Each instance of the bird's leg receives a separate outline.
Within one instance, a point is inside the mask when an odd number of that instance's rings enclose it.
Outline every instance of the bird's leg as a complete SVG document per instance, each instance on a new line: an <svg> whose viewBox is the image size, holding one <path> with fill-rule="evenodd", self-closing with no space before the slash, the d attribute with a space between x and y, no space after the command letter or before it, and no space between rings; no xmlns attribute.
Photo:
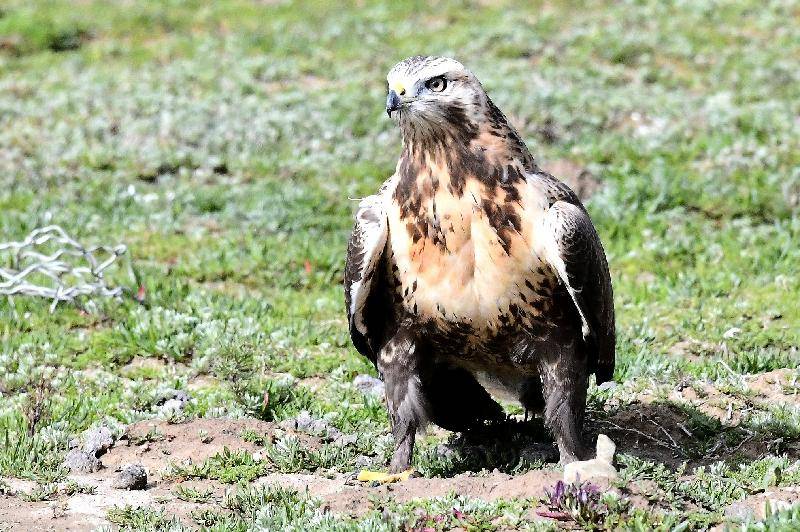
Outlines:
<svg viewBox="0 0 800 532"><path fill-rule="evenodd" d="M426 424L428 419L428 406L422 390L418 347L414 337L407 329L401 328L386 344L380 351L378 358L378 368L384 379L387 403L395 444L395 450L389 469L390 473L397 473L410 469L416 432Z"/></svg>
<svg viewBox="0 0 800 532"><path fill-rule="evenodd" d="M552 432L558 445L561 465L586 458L587 452L582 439L582 434L588 384L586 361L577 350L565 349L556 356L542 360L540 373L542 381L545 404L544 413L545 424Z"/></svg>

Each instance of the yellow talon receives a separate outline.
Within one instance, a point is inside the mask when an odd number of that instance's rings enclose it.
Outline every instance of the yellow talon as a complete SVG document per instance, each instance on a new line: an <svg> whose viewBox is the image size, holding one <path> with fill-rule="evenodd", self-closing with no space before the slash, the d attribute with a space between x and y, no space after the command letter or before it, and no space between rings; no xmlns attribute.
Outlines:
<svg viewBox="0 0 800 532"><path fill-rule="evenodd" d="M357 477L357 481L368 482L389 483L408 480L411 474L412 474L416 471L412 468L397 474L392 474L375 471L362 470Z"/></svg>

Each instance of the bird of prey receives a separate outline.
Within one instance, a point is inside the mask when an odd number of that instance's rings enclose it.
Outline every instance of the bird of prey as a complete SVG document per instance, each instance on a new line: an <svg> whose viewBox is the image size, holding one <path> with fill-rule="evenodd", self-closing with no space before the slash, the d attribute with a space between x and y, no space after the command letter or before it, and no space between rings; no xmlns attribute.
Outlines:
<svg viewBox="0 0 800 532"><path fill-rule="evenodd" d="M452 431L466 431L488 421L504 419L503 410L494 397L519 401L525 409L542 415L558 446L562 464L586 458L582 433L589 374L595 374L598 384L611 379L615 362L615 333L612 288L604 249L587 211L570 188L538 167L521 137L485 92L477 77L454 58L417 56L400 61L388 74L387 113L399 123L403 144L396 170L377 193L360 201L347 251L344 287L350 334L356 349L374 363L383 379L395 446L389 472L397 473L410 467L416 433L430 422Z"/></svg>

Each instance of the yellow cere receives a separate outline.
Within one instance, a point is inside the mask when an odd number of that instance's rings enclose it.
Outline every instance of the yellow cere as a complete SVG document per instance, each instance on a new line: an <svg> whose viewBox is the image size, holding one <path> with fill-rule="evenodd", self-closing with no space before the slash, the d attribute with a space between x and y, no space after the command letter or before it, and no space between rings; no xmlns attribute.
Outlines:
<svg viewBox="0 0 800 532"><path fill-rule="evenodd" d="M390 90L394 90L397 94L401 94L405 92L405 88L403 84L400 82L396 82L391 85L390 86Z"/></svg>

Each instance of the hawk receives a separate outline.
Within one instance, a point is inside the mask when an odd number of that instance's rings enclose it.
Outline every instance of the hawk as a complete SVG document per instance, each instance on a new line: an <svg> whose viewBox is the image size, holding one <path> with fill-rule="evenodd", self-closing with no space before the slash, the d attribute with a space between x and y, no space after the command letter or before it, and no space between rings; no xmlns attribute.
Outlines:
<svg viewBox="0 0 800 532"><path fill-rule="evenodd" d="M477 77L454 58L415 56L398 63L389 73L386 112L398 122L404 144L395 172L374 195L361 199L347 251L344 288L350 334L356 349L374 363L383 379L395 446L389 472L397 473L410 467L416 433L430 422L449 430L463 432L489 421L504 419L503 410L493 397L518 401L525 409L542 415L558 446L562 464L586 458L582 434L589 374L595 374L598 384L612 378L615 361L615 333L612 288L604 248L585 208L569 187L538 167L521 137L487 95Z"/></svg>

